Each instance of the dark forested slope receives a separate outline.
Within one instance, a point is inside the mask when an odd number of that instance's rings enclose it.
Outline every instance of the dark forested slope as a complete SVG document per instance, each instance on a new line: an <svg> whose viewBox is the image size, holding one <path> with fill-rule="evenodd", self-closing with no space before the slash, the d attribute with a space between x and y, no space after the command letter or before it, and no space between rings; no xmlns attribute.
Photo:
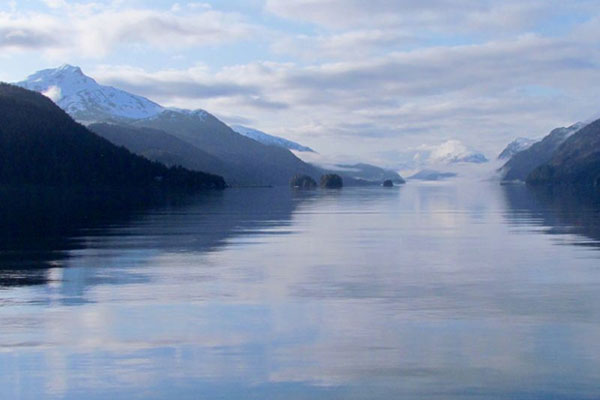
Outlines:
<svg viewBox="0 0 600 400"><path fill-rule="evenodd" d="M527 182L531 184L568 184L600 186L600 119L581 129L566 140L553 154L550 160L532 171L527 178Z"/></svg>
<svg viewBox="0 0 600 400"><path fill-rule="evenodd" d="M198 172L194 172L181 168L170 168L131 153L122 147L118 147L98 136L76 122L49 99L38 93L7 84L0 84L0 183L8 184L95 185L121 185L136 186L155 185L169 187L204 188L221 188L225 186L224 180L219 176Z"/></svg>
<svg viewBox="0 0 600 400"><path fill-rule="evenodd" d="M513 155L504 165L501 169L503 176L503 180L508 181L525 181L528 175L537 167L549 161L554 153L563 142L571 135L583 126L580 124L575 124L569 127L563 127L554 129L545 137L540 141L532 145L528 148Z"/></svg>

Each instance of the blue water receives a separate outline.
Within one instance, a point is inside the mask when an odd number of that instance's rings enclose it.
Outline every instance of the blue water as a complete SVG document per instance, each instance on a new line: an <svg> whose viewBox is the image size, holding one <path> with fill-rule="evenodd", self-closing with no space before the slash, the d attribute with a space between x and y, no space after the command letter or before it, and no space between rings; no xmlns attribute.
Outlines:
<svg viewBox="0 0 600 400"><path fill-rule="evenodd" d="M501 186L494 183L450 183L412 184L394 188L345 188L339 191L294 192L287 189L234 189L144 204L115 202L113 206L86 203L87 198L26 201L0 197L10 208L1 215L3 243L0 248L0 399L551 399L600 399L600 203L592 196L562 191L533 191L523 186Z"/></svg>

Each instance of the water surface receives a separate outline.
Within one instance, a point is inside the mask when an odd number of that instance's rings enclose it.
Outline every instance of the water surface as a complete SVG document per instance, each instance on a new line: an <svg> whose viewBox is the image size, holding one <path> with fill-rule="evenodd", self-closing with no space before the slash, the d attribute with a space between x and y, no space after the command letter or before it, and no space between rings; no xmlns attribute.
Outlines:
<svg viewBox="0 0 600 400"><path fill-rule="evenodd" d="M596 399L600 397L600 208L597 196L566 191L532 191L523 186L501 186L491 183L409 184L399 188L348 188L338 191L293 192L288 189L238 189L146 201L132 200L113 195L59 195L1 192L0 299L0 398L5 399L425 399Z"/></svg>

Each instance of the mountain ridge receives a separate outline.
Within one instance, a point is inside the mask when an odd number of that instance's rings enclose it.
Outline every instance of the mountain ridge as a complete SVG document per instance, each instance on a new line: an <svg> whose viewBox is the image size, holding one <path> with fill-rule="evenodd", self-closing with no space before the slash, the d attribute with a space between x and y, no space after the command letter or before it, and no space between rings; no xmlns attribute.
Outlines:
<svg viewBox="0 0 600 400"><path fill-rule="evenodd" d="M134 186L147 187L151 186L194 189L199 188L222 188L226 186L222 177L201 172L195 172L179 167L168 168L163 165L133 154L125 148L116 146L75 121L65 112L48 98L36 92L8 84L0 84L0 182L6 184L80 185L97 187L102 186Z"/></svg>
<svg viewBox="0 0 600 400"><path fill-rule="evenodd" d="M18 86L45 94L76 120L84 122L95 122L99 120L112 118L130 120L152 117L162 112L165 108L147 98L129 93L113 87L99 84L92 78L84 74L80 67L65 64L57 68L38 71L28 76L25 80L15 83Z"/></svg>
<svg viewBox="0 0 600 400"><path fill-rule="evenodd" d="M600 120L596 120L580 129L568 137L554 152L549 160L535 168L527 177L527 183L532 185L547 184L569 184L600 187Z"/></svg>
<svg viewBox="0 0 600 400"><path fill-rule="evenodd" d="M498 156L498 160L508 160L516 154L529 148L539 140L537 140L523 137L519 137L514 140L506 146L503 150Z"/></svg>
<svg viewBox="0 0 600 400"><path fill-rule="evenodd" d="M231 127L235 132L264 144L277 146L285 148L289 150L293 150L301 152L308 152L317 153L312 148L305 146L293 141L277 136L266 133L257 129L247 127L240 125L232 125Z"/></svg>
<svg viewBox="0 0 600 400"><path fill-rule="evenodd" d="M29 76L26 80L16 84L45 94L75 119L88 124L95 123L112 123L103 129L103 135L110 136L109 129L118 129L118 125L126 124L134 127L154 129L153 135L147 135L147 140L165 141L170 135L221 161L211 172L224 176L228 182L237 185L287 185L292 176L299 174L305 174L318 178L322 171L296 157L292 152L284 148L266 145L239 134L206 110L189 110L164 107L146 98L113 87L100 85L93 79L84 75L80 68L67 65L58 68L39 71ZM138 145L129 140L130 151L146 151L146 155L154 159L165 161L164 154L148 152L149 148L156 147L157 143L149 143L147 148L141 150ZM189 155L187 151L171 153L169 163L176 165L190 165L186 159ZM165 135L157 135L156 130L162 131Z"/></svg>
<svg viewBox="0 0 600 400"><path fill-rule="evenodd" d="M528 175L539 166L549 161L554 153L567 139L585 126L583 123L577 123L567 127L555 128L541 140L533 144L527 149L517 153L506 162L500 169L503 181L526 181Z"/></svg>

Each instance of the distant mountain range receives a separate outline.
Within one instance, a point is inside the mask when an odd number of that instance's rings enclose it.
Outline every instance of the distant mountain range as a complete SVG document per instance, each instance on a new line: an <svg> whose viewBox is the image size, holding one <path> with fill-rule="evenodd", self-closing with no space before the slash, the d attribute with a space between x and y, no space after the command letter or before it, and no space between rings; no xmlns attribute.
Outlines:
<svg viewBox="0 0 600 400"><path fill-rule="evenodd" d="M202 188L225 188L225 182L222 177L205 173L192 171L179 167L168 168L164 165L133 154L124 148L115 145L91 132L85 127L77 123L49 99L41 94L12 85L0 84L0 184L30 184L87 186L160 187L193 189Z"/></svg>
<svg viewBox="0 0 600 400"><path fill-rule="evenodd" d="M442 172L434 170L429 170L425 169L427 170L422 170L408 177L407 179L412 180L433 181L437 181L455 177L458 175L456 173L448 172Z"/></svg>
<svg viewBox="0 0 600 400"><path fill-rule="evenodd" d="M348 176L355 179L373 182L382 182L386 180L391 180L398 185L406 182L396 171L381 168L376 166L364 163L358 163L356 164L337 164L336 167L336 172L344 176Z"/></svg>
<svg viewBox="0 0 600 400"><path fill-rule="evenodd" d="M113 143L152 160L171 166L182 166L189 169L224 176L228 183L234 185L287 185L292 176L307 175L316 180L329 171L303 161L290 151L315 152L310 148L291 141L250 128L235 126L237 132L205 110L189 110L164 107L146 98L112 87L98 84L95 80L85 75L79 67L64 65L58 68L42 70L17 83L21 87L42 93L51 99L76 120L89 126L92 131ZM353 170L351 174L342 173L346 185L376 183L382 182L358 177Z"/></svg>
<svg viewBox="0 0 600 400"><path fill-rule="evenodd" d="M224 123L212 115L204 111L194 111L166 110L156 116L129 122L131 126L159 130L176 137L204 152L220 160L221 164L215 164L207 171L223 175L230 183L240 185L287 185L292 177L299 174L309 175L317 180L322 173L318 168L304 162L287 149L275 146L268 146L237 133ZM192 168L180 154L176 153L183 165Z"/></svg>
<svg viewBox="0 0 600 400"><path fill-rule="evenodd" d="M42 93L49 97L75 119L83 123L92 124L91 128L112 142L126 147L130 150L156 161L182 166L224 176L229 183L236 185L287 185L291 177L298 174L306 174L317 179L323 171L302 161L287 149L277 146L266 145L238 133L209 113L203 110L187 110L166 108L145 98L111 87L98 84L95 80L83 74L80 68L68 65L53 69L48 69L37 72L16 85Z"/></svg>
<svg viewBox="0 0 600 400"><path fill-rule="evenodd" d="M22 89L4 83L0 88L0 140L0 183L21 182L64 184L91 183L100 184L127 184L202 187L224 187L223 177L233 185L287 185L292 176L307 175L316 180L325 173L336 172L343 176L346 185L380 183L388 178L400 184L404 180L395 172L367 164L338 164L333 171L304 162L290 151L315 152L309 147L250 128L235 126L237 132L206 111L166 108L148 99L112 87L101 85L74 66L64 65L58 68L39 71L18 84ZM600 124L594 118L586 122L555 129L539 142L521 137L509 144L498 158L508 160L500 170L504 181L526 181L531 184L552 183L579 183L589 185L600 185ZM435 146L422 146L412 154L412 169L426 168L410 178L415 179L439 179L450 176L429 168L436 166L469 163L480 164L488 161L485 155L456 140L449 140ZM52 103L49 98L76 120L89 126L89 130L76 123ZM39 96L25 89L36 91L47 97ZM129 151L145 157L134 156Z"/></svg>
<svg viewBox="0 0 600 400"><path fill-rule="evenodd" d="M239 125L232 125L231 128L236 132L242 135L250 138L266 145L278 146L284 148L301 152L316 152L309 147L300 144L277 136L271 135L256 129L246 127Z"/></svg>

